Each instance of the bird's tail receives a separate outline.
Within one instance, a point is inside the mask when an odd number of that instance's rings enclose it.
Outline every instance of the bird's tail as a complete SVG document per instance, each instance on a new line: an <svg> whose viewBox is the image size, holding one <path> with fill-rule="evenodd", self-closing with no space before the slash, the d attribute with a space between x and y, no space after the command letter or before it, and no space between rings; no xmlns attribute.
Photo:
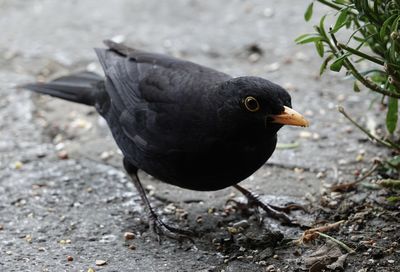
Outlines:
<svg viewBox="0 0 400 272"><path fill-rule="evenodd" d="M93 106L96 102L96 94L98 90L98 84L104 80L100 75L90 72L86 71L58 78L48 83L36 83L26 84L19 87L23 88L28 89L35 92L45 94L66 100L74 102Z"/></svg>

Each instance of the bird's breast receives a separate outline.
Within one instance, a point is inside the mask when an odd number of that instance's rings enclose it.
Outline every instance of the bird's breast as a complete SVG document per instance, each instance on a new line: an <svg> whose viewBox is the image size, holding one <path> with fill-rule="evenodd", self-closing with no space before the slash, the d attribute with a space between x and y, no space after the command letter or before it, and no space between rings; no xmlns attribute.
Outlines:
<svg viewBox="0 0 400 272"><path fill-rule="evenodd" d="M163 160L158 167L151 166L146 170L146 165L142 169L150 174L163 181L177 186L189 189L204 191L219 190L233 185L243 180L252 174L266 162L272 154L276 145L276 137L261 141L249 142L217 142L213 145L204 146L195 151L189 150L171 150L164 156Z"/></svg>

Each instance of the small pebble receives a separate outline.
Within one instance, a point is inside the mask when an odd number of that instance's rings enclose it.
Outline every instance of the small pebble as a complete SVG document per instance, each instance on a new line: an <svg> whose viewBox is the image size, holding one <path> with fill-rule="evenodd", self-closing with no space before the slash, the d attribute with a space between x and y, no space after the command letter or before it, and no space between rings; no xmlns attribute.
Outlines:
<svg viewBox="0 0 400 272"><path fill-rule="evenodd" d="M4 229L4 227L1 223L0 226L0 231Z"/></svg>
<svg viewBox="0 0 400 272"><path fill-rule="evenodd" d="M96 260L95 262L96 266L103 266L107 264L107 261L103 260Z"/></svg>
<svg viewBox="0 0 400 272"><path fill-rule="evenodd" d="M132 244L131 245L130 244L128 248L131 250L136 250L136 246Z"/></svg>
<svg viewBox="0 0 400 272"><path fill-rule="evenodd" d="M296 91L297 89L295 85L289 82L285 82L283 86L287 91L292 92Z"/></svg>
<svg viewBox="0 0 400 272"><path fill-rule="evenodd" d="M272 17L274 14L274 10L270 8L265 8L263 11L263 15L268 18Z"/></svg>
<svg viewBox="0 0 400 272"><path fill-rule="evenodd" d="M277 62L275 62L264 66L265 71L268 72L272 72L276 71L280 69L280 64Z"/></svg>
<svg viewBox="0 0 400 272"><path fill-rule="evenodd" d="M200 224L203 222L203 218L200 216L198 216L196 220L197 223Z"/></svg>
<svg viewBox="0 0 400 272"><path fill-rule="evenodd" d="M67 256L67 261L69 262L73 261L73 257L71 256Z"/></svg>
<svg viewBox="0 0 400 272"><path fill-rule="evenodd" d="M112 157L112 153L107 151L105 151L100 154L100 158L103 160L107 160Z"/></svg>
<svg viewBox="0 0 400 272"><path fill-rule="evenodd" d="M249 55L248 60L252 63L254 63L260 60L261 56L261 55L257 53L253 53Z"/></svg>
<svg viewBox="0 0 400 272"><path fill-rule="evenodd" d="M390 259L388 260L387 260L389 264L394 264L395 260Z"/></svg>
<svg viewBox="0 0 400 272"><path fill-rule="evenodd" d="M92 268L90 268L86 271L89 272L94 272L96 271Z"/></svg>
<svg viewBox="0 0 400 272"><path fill-rule="evenodd" d="M124 235L125 240L131 240L135 239L135 234L131 232L125 232Z"/></svg>
<svg viewBox="0 0 400 272"><path fill-rule="evenodd" d="M258 262L259 265L266 266L267 262L263 260L262 260Z"/></svg>
<svg viewBox="0 0 400 272"><path fill-rule="evenodd" d="M271 272L276 271L276 270L274 265L270 265L266 267L265 271Z"/></svg>
<svg viewBox="0 0 400 272"><path fill-rule="evenodd" d="M342 102L346 99L345 95L341 94L337 96L337 100L340 102Z"/></svg>
<svg viewBox="0 0 400 272"><path fill-rule="evenodd" d="M241 228L245 229L245 228L249 227L249 222L246 220L241 220L241 221L234 223L233 226L235 228Z"/></svg>

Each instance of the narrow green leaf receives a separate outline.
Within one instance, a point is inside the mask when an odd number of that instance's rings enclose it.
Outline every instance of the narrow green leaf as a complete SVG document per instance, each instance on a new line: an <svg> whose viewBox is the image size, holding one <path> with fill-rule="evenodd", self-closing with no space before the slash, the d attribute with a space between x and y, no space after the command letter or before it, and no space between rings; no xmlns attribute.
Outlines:
<svg viewBox="0 0 400 272"><path fill-rule="evenodd" d="M386 126L389 133L392 134L395 130L397 125L398 117L398 100L397 98L389 97L388 105L388 109L386 117Z"/></svg>
<svg viewBox="0 0 400 272"><path fill-rule="evenodd" d="M327 15L324 15L321 19L319 25L319 34L320 32L321 36L326 37L327 37L327 36L324 26L324 22Z"/></svg>
<svg viewBox="0 0 400 272"><path fill-rule="evenodd" d="M354 92L360 92L361 90L358 84L358 82L356 79L354 82L353 88Z"/></svg>
<svg viewBox="0 0 400 272"><path fill-rule="evenodd" d="M331 70L335 72L339 72L341 69L342 68L344 59L343 58L339 58L335 60L330 66L330 70Z"/></svg>
<svg viewBox="0 0 400 272"><path fill-rule="evenodd" d="M305 21L309 21L311 19L313 12L313 6L314 2L311 2L307 8L305 12L304 17Z"/></svg>
<svg viewBox="0 0 400 272"><path fill-rule="evenodd" d="M389 36L390 32L389 24L390 24L397 15L398 14L393 14L395 15L390 16L382 25L379 32L379 35L382 41L385 37L385 36Z"/></svg>
<svg viewBox="0 0 400 272"><path fill-rule="evenodd" d="M303 39L309 36L312 36L314 34L303 34L299 36L294 40L297 44L298 41Z"/></svg>
<svg viewBox="0 0 400 272"><path fill-rule="evenodd" d="M344 9L339 15L333 28L331 32L334 33L336 32L342 27L346 24L348 13L348 9Z"/></svg>
<svg viewBox="0 0 400 272"><path fill-rule="evenodd" d="M322 39L322 37L320 36L307 36L309 37L305 37L301 39L297 39L295 40L297 44L304 44L314 42L321 41Z"/></svg>
<svg viewBox="0 0 400 272"><path fill-rule="evenodd" d="M323 62L320 68L320 77L323 74L326 69L327 66L330 60L333 60L331 59L335 56L332 54L330 54Z"/></svg>
<svg viewBox="0 0 400 272"><path fill-rule="evenodd" d="M339 72L341 68L343 65L344 60L349 56L352 54L348 52L344 54L338 58L331 64L330 69L331 70L337 72Z"/></svg>
<svg viewBox="0 0 400 272"><path fill-rule="evenodd" d="M323 57L324 55L324 46L322 41L320 40L315 42L316 49L320 57Z"/></svg>

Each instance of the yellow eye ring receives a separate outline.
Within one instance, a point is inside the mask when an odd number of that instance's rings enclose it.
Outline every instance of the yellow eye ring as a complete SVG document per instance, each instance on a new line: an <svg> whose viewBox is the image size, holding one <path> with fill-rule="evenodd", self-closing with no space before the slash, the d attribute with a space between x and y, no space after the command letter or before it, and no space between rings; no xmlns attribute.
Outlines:
<svg viewBox="0 0 400 272"><path fill-rule="evenodd" d="M257 112L260 108L260 106L258 102L255 98L251 96L247 96L244 100L244 102L243 102L246 109L251 112Z"/></svg>

